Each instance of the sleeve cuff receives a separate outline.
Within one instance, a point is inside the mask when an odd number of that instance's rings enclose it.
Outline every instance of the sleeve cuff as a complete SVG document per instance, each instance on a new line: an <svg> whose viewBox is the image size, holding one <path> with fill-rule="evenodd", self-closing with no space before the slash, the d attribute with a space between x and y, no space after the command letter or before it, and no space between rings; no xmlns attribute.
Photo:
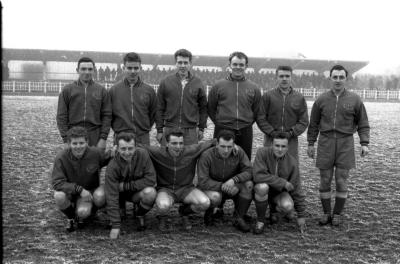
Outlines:
<svg viewBox="0 0 400 264"><path fill-rule="evenodd" d="M239 183L240 181L240 179L236 176L232 177L232 178L235 183Z"/></svg>
<svg viewBox="0 0 400 264"><path fill-rule="evenodd" d="M163 128L157 128L157 133L163 133Z"/></svg>
<svg viewBox="0 0 400 264"><path fill-rule="evenodd" d="M81 194L81 193L83 189L83 187L78 185L75 186L75 191L77 194Z"/></svg>

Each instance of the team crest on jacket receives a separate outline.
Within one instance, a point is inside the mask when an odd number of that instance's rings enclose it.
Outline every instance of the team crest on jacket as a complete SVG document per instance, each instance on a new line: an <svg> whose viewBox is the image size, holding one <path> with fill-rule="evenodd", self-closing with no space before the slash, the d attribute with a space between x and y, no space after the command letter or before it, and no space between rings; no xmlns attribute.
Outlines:
<svg viewBox="0 0 400 264"><path fill-rule="evenodd" d="M255 96L255 92L254 89L250 88L246 88L246 94L251 98L253 98Z"/></svg>
<svg viewBox="0 0 400 264"><path fill-rule="evenodd" d="M148 95L149 94L141 94L140 97L140 99L143 103L144 104L146 105L149 104L150 99Z"/></svg>
<svg viewBox="0 0 400 264"><path fill-rule="evenodd" d="M98 167L97 168L97 164L88 164L86 168L87 172L92 173L96 172Z"/></svg>
<svg viewBox="0 0 400 264"><path fill-rule="evenodd" d="M93 92L92 95L96 100L101 100L102 98L101 90L97 90Z"/></svg>
<svg viewBox="0 0 400 264"><path fill-rule="evenodd" d="M343 103L343 108L347 110L352 110L353 109L353 105L349 103Z"/></svg>

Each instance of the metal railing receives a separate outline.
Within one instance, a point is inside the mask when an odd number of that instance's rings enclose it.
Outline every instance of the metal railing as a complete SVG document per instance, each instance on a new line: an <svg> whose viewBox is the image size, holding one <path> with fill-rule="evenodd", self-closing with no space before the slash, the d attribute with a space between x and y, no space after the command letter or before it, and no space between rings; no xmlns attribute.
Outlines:
<svg viewBox="0 0 400 264"><path fill-rule="evenodd" d="M3 95L42 95L55 96L59 94L64 86L71 82L60 81L58 82L52 81L2 81L2 91ZM369 90L365 89L363 90L353 90L353 92L357 93L362 99L367 100L377 100L400 101L400 91L384 90ZM327 89L305 88L295 88L295 90L301 93L308 99L313 99L317 98L321 94L328 90ZM111 88L114 82L108 82L106 83L100 83L107 89ZM206 88L207 96L209 91L211 88L211 86L207 86ZM152 85L157 92L158 85ZM268 89L261 89L262 94Z"/></svg>

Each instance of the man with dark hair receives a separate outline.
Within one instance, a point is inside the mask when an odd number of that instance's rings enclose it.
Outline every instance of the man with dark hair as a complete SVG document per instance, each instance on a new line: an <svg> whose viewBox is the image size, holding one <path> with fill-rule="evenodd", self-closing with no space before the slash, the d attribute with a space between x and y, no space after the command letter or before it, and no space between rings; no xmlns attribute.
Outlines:
<svg viewBox="0 0 400 264"><path fill-rule="evenodd" d="M305 231L305 198L301 186L301 180L299 175L298 160L288 153L288 139L286 133L281 132L274 135L273 140L272 147L263 147L258 149L253 166L253 176L255 195L254 193L257 216L257 222L254 231L255 234L261 234L264 229L265 214L269 203L270 207L270 218L272 224L278 222L278 214L284 214L290 220L295 218L297 213L297 222L302 233Z"/></svg>
<svg viewBox="0 0 400 264"><path fill-rule="evenodd" d="M106 149L106 142L110 128L111 118L111 102L106 89L93 81L93 75L95 64L91 58L83 57L78 61L78 65L76 70L79 75L79 80L65 86L60 93L58 101L57 120L57 125L64 143L68 148L67 137L67 131L74 126L82 126L88 131L88 142L89 146L96 146L103 149Z"/></svg>
<svg viewBox="0 0 400 264"><path fill-rule="evenodd" d="M244 232L248 232L250 228L243 218L247 211L252 201L252 192L253 188L252 177L251 164L246 154L241 147L235 146L234 141L235 136L232 131L224 130L220 130L217 139L217 145L203 152L198 161L198 167L199 187L203 190L210 200L211 204L209 209L205 212L204 221L206 225L213 225L214 219L214 209L227 199L233 199L235 204L235 218L234 226Z"/></svg>
<svg viewBox="0 0 400 264"><path fill-rule="evenodd" d="M257 122L261 131L264 133L264 146L271 146L274 136L281 132L284 132L289 140L289 153L298 160L298 136L302 134L306 129L308 125L308 112L306 100L302 94L294 90L291 85L292 75L293 69L289 66L279 66L276 70L276 78L278 87L269 91L262 96L262 101Z"/></svg>
<svg viewBox="0 0 400 264"><path fill-rule="evenodd" d="M123 64L124 79L118 82L109 90L112 106L112 119L111 126L116 135L122 132L134 133L137 143L148 145L150 145L149 133L155 121L157 102L155 91L152 87L141 80L140 73L142 68L141 65L141 57L136 53L132 52L126 54L123 59L124 66Z"/></svg>
<svg viewBox="0 0 400 264"><path fill-rule="evenodd" d="M106 173L105 188L107 207L107 211L112 227L110 234L110 239L117 239L120 233L120 225L121 221L120 208L121 203L124 210L125 201L133 202L136 206L134 206L136 215L138 222L138 231L142 231L146 229L145 220L145 215L153 206L157 193L154 187L156 184L156 173L150 158L148 152L140 147L136 147L134 135L131 133L121 132L116 136L117 150L117 154L111 161L107 167Z"/></svg>
<svg viewBox="0 0 400 264"><path fill-rule="evenodd" d="M370 129L366 109L360 97L356 94L346 89L345 86L348 76L347 70L342 65L334 65L330 71L330 79L332 86L331 90L320 95L313 104L307 135L308 147L308 156L314 158L315 154L314 143L318 140L316 167L320 169L320 197L323 210L323 214L319 222L322 225L332 224L337 227L342 221L342 214L347 196L347 180L349 176L349 170L355 167L354 141L353 134L357 131L360 139L361 149L361 157L368 155L368 149ZM331 182L334 174L335 175L336 187L336 195L333 213L331 211Z"/></svg>
<svg viewBox="0 0 400 264"><path fill-rule="evenodd" d="M181 49L175 52L175 59L177 71L173 74L168 76L161 81L157 92L158 104L156 125L157 131L157 140L165 146L165 136L172 128L180 128L184 134L184 144L187 145L195 144L203 138L203 133L206 126L207 118L207 99L204 86L201 80L190 71L192 64L192 54L187 50Z"/></svg>
<svg viewBox="0 0 400 264"><path fill-rule="evenodd" d="M149 152L157 173L157 184L158 192L156 200L156 204L159 212L159 228L162 232L167 230L166 219L166 215L174 203L183 203L178 210L182 218L183 226L185 230L190 230L192 226L188 217L191 214L195 212L203 212L209 208L210 204L209 198L200 190L194 187L193 182L197 160L203 151L211 147L215 142L213 140L196 144L185 146L183 139L184 133L179 129L176 128L169 131L166 135L166 146L159 147L157 146L145 146Z"/></svg>
<svg viewBox="0 0 400 264"><path fill-rule="evenodd" d="M75 229L74 225L77 217L78 223L78 227L82 226L83 220L95 212L95 209L103 207L105 202L104 186L100 186L99 176L101 168L107 165L111 156L97 148L88 146L88 136L84 127L73 127L67 131L67 140L69 147L58 153L55 159L52 174L52 186L54 190L54 198L59 209L67 216L68 220L66 227L67 231L71 232Z"/></svg>
<svg viewBox="0 0 400 264"><path fill-rule="evenodd" d="M208 103L208 114L215 125L214 134L215 138L221 129L227 129L233 131L235 135L235 143L241 147L245 152L251 161L251 157L253 136L253 130L252 126L256 119L259 111L261 94L256 84L245 78L245 71L248 65L248 58L243 52L233 52L229 57L230 74L225 79L217 81L209 92Z"/></svg>

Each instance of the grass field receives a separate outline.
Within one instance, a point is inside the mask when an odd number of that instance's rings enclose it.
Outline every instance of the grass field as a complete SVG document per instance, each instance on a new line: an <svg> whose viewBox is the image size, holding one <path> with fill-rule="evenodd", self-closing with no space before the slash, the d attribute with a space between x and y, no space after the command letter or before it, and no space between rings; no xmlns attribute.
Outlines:
<svg viewBox="0 0 400 264"><path fill-rule="evenodd" d="M85 229L68 234L63 230L64 216L56 210L49 181L48 170L57 151L62 147L55 120L57 101L56 97L3 97L2 122L3 128L2 147L3 263L400 263L400 108L400 103L366 103L371 126L370 155L363 159L359 158L359 144L356 136L357 170L352 171L349 182L349 197L345 214L346 224L340 228L320 227L317 223L320 207L318 195L319 176L312 159L306 158L306 144L304 135L300 137L300 162L304 188L307 196L308 228L305 236L299 233L294 222L283 222L267 228L263 235L243 234L232 228L230 216L218 223L216 227L206 228L203 224L202 215L193 216L194 229L189 232L182 232L176 208L171 213L172 232L164 234L158 232L154 209L148 215L149 228L144 232L137 232L133 223L132 213L128 214L128 219L122 224L122 237L116 241L109 241L103 214ZM262 146L262 136L256 128L254 147ZM228 214L232 212L232 203L227 203L225 210ZM254 203L248 213L255 217ZM212 128L207 128L207 137L211 136Z"/></svg>

